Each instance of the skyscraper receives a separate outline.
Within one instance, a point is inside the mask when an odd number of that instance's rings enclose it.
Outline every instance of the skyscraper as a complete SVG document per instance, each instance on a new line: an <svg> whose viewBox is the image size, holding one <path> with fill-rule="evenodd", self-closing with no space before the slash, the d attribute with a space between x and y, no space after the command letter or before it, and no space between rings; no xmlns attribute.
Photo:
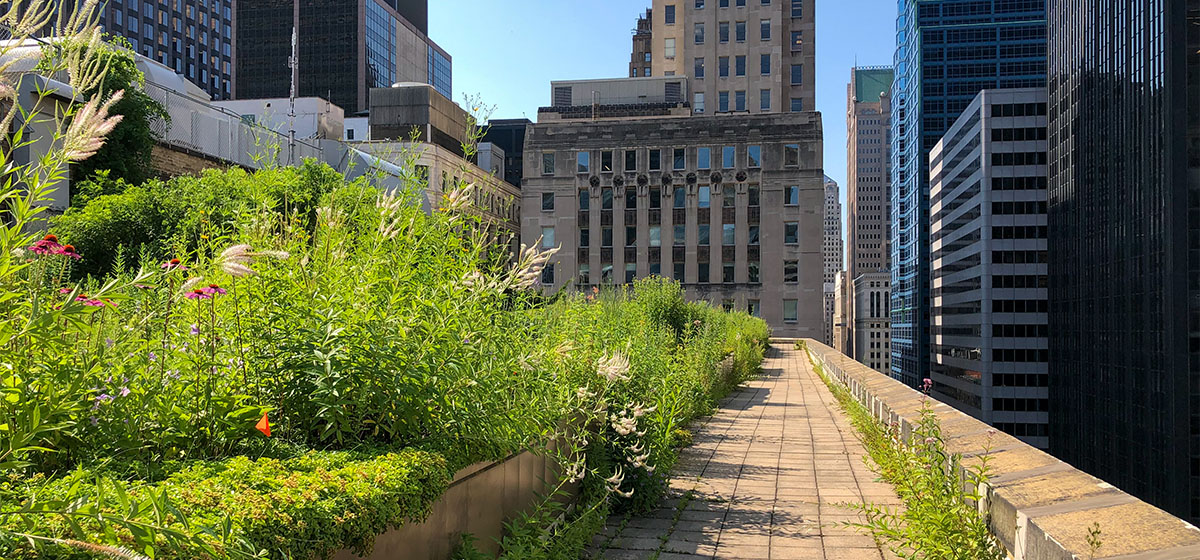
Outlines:
<svg viewBox="0 0 1200 560"><path fill-rule="evenodd" d="M891 171L892 362L892 375L914 387L929 371L929 152L980 90L996 88L1041 87L1045 85L1045 0L900 0L895 59L896 77L892 94Z"/></svg>
<svg viewBox="0 0 1200 560"><path fill-rule="evenodd" d="M813 110L815 95L815 24L813 0L654 0L650 15L650 26L648 35L640 22L634 41L634 58L649 61L638 75L645 76L647 66L652 76L688 76L693 108L695 113L764 112L796 112ZM643 38L648 41L649 50L642 50ZM638 67L631 63L631 77Z"/></svg>
<svg viewBox="0 0 1200 560"><path fill-rule="evenodd" d="M825 318L823 333L825 344L834 346L833 329L834 325L835 301L837 289L836 282L839 273L843 271L842 213L838 183L825 175L824 180L824 209L822 247L823 269L823 283ZM843 293L848 295L850 282L847 277L844 281L846 289Z"/></svg>
<svg viewBox="0 0 1200 560"><path fill-rule="evenodd" d="M432 85L443 95L452 100L451 57L427 36L427 0L244 0L237 5L238 43L236 62L237 74L242 77L234 91L237 99L288 97L293 72L288 63L293 27L298 31L299 57L297 73L298 95L326 98L343 108L348 116L368 109L368 91L374 87L388 87L397 82L418 82Z"/></svg>
<svg viewBox="0 0 1200 560"><path fill-rule="evenodd" d="M234 65L236 50L235 0L184 0L171 3L111 0L98 6L99 22L105 32L126 37L134 51L174 69L179 74L201 87L215 99L229 99L236 87Z"/></svg>
<svg viewBox="0 0 1200 560"><path fill-rule="evenodd" d="M894 75L891 67L855 67L851 73L851 79L847 87L847 177L846 268L852 281L861 273L888 271L890 258L888 226L890 203L889 144L890 96Z"/></svg>
<svg viewBox="0 0 1200 560"><path fill-rule="evenodd" d="M931 151L931 238L932 242L931 371L934 397L1040 448L1047 448L1047 371L1046 122L1046 91L1042 88L983 90Z"/></svg>
<svg viewBox="0 0 1200 560"><path fill-rule="evenodd" d="M1051 451L1062 459L1172 513L1194 521L1200 520L1200 53L1200 0L1136 0L1106 6L1084 0L1050 0L1048 13L1049 49L1050 179L1049 183L1050 313L1050 401Z"/></svg>

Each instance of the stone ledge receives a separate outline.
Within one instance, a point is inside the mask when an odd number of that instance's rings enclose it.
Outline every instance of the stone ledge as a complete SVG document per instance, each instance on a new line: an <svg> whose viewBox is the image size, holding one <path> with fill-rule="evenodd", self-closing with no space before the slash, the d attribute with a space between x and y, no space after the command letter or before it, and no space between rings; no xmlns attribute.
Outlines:
<svg viewBox="0 0 1200 560"><path fill-rule="evenodd" d="M1100 523L1102 546L1096 558L1138 560L1200 558L1200 529L1008 435L997 431L992 437L990 465L994 470L985 505L990 511L992 530L1015 560L1069 560L1090 558L1086 539L1092 523ZM920 417L922 394L815 340L804 339L809 356L843 384L878 419L886 423L897 422L904 437L909 438ZM948 452L961 454L968 465L976 461L989 437L989 425L936 400L933 409L939 417Z"/></svg>

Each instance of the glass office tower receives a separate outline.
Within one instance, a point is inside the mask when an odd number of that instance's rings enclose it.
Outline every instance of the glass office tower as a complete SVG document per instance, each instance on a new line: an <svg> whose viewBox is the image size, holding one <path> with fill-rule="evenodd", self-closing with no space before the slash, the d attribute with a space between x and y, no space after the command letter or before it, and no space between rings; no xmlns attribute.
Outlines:
<svg viewBox="0 0 1200 560"><path fill-rule="evenodd" d="M929 373L929 151L981 90L1045 86L1046 46L1045 0L899 0L892 105L891 164L891 310L892 316L891 375L913 387Z"/></svg>
<svg viewBox="0 0 1200 560"><path fill-rule="evenodd" d="M1114 4L1081 0L1049 1L1049 141L1050 406L1051 452L1068 462L1174 514L1196 522L1200 514L1200 146L1200 0L1131 0Z"/></svg>

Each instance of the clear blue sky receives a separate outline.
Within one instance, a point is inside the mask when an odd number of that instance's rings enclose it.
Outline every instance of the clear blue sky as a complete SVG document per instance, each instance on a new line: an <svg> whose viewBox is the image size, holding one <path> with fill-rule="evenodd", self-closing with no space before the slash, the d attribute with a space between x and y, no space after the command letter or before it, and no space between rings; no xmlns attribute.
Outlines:
<svg viewBox="0 0 1200 560"><path fill-rule="evenodd" d="M650 0L430 0L430 37L450 53L453 59L453 86L455 101L462 102L465 95L479 94L485 103L496 107L493 118L528 118L536 122L537 108L549 104L551 80L627 76L631 47L631 32L639 15L652 4ZM824 118L825 173L844 187L846 174L845 123L845 98L850 69L857 59L859 65L891 65L893 52L896 5L893 0L808 0L817 6L817 105Z"/></svg>

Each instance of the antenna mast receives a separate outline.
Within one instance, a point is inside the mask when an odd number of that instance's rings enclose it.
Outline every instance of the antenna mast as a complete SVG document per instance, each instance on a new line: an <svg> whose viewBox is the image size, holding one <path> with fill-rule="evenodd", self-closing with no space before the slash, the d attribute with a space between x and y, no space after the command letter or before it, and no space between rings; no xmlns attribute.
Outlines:
<svg viewBox="0 0 1200 560"><path fill-rule="evenodd" d="M291 40L291 55L288 60L288 65L291 70L291 78L289 98L289 129L288 133L289 137L289 148L288 165L295 165L295 149L296 145L295 132L296 106L295 108L297 89L298 59L298 39L296 27L294 25Z"/></svg>

